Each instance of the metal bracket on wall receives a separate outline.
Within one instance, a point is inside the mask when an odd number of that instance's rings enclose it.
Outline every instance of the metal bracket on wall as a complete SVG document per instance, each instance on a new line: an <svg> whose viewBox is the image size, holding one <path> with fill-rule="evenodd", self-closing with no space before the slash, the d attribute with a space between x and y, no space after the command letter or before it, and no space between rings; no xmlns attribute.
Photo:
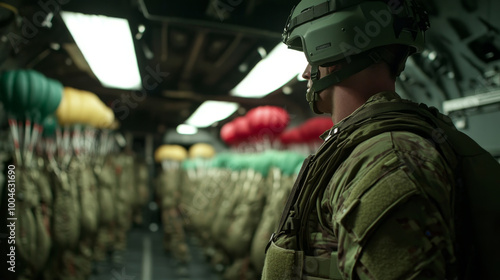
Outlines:
<svg viewBox="0 0 500 280"><path fill-rule="evenodd" d="M451 112L458 111L471 108L476 108L478 107L496 103L500 103L500 90L496 90L488 92L479 94L471 96L449 100L443 102L443 110L444 114L448 114Z"/></svg>

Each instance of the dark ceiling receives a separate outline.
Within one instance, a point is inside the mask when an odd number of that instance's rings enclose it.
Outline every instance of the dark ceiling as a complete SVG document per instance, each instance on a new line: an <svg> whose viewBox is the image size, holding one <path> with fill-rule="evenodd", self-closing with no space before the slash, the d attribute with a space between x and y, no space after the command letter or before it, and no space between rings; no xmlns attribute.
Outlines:
<svg viewBox="0 0 500 280"><path fill-rule="evenodd" d="M161 133L184 122L204 100L234 101L240 103L242 109L238 114L260 105L275 105L287 108L293 114L292 121L299 122L311 116L304 97L305 83L299 82L292 84L292 94L286 95L279 90L262 99L250 99L231 97L229 92L261 58L257 48L262 47L268 52L279 43L283 26L292 7L298 1L280 0L201 0L179 1L143 0L78 1L74 0L9 0L4 2L19 8L19 15L16 21L9 11L0 7L0 33L4 35L0 43L0 70L16 68L32 68L60 81L65 85L87 90L94 92L113 108L122 125L121 129L138 133ZM499 70L500 46L500 20L493 11L500 11L500 1L449 0L435 1L422 1L429 11L431 19L431 29L427 34L428 51L414 57L407 66L404 76L398 82L399 93L408 98L425 102L440 108L444 100L480 93L500 86ZM138 102L135 92L104 88L93 75L58 14L59 10L124 17L129 20L133 34L138 33L138 26L145 25L145 32L134 40L140 70L143 77L154 70L161 73L161 81L158 86L147 92L147 98ZM52 11L54 15L49 24L43 24L40 18ZM276 64L276 71L280 71L280 66Z"/></svg>

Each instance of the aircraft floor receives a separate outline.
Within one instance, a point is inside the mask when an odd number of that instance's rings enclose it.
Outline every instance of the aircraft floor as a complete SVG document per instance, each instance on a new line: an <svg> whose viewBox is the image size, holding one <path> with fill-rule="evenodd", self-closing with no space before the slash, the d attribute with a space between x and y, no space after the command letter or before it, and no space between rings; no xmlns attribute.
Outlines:
<svg viewBox="0 0 500 280"><path fill-rule="evenodd" d="M153 233L144 229L134 228L128 233L127 248L122 255L112 255L107 262L101 262L95 263L94 272L89 280L221 280L221 278L206 261L202 249L193 237L188 237L188 243L192 261L184 267L180 266L172 256L164 251L162 240L162 232L157 232Z"/></svg>

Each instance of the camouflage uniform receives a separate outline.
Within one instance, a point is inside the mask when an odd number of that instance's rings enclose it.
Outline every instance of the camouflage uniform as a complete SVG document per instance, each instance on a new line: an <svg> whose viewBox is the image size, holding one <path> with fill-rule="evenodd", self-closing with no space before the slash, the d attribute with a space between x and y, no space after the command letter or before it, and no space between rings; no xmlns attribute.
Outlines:
<svg viewBox="0 0 500 280"><path fill-rule="evenodd" d="M126 232L130 229L132 220L132 210L131 203L134 193L134 179L133 160L132 156L122 153L113 158L114 159L113 163L116 171L116 181L114 197L116 229L114 247L115 250L121 252L126 249Z"/></svg>
<svg viewBox="0 0 500 280"><path fill-rule="evenodd" d="M148 167L145 162L139 161L134 162L134 169L136 169L135 183L134 190L135 196L133 200L133 219L134 223L140 225L143 221L143 216L142 209L147 203L149 199L148 180Z"/></svg>
<svg viewBox="0 0 500 280"><path fill-rule="evenodd" d="M439 152L432 141L409 131L414 128L425 127L427 123L415 117L393 114L382 122L370 125L368 130L361 125L350 129L346 138L341 141L333 135L333 141L326 141L328 155L321 158L324 162L314 162L298 199L303 206L310 202L310 211L300 225L289 233L278 235L268 249L262 279L444 279L449 276L455 262L454 242L453 201L454 177L451 166L456 160L450 150L445 147ZM362 108L381 102L403 102L395 92L383 92L373 96L349 117L357 114ZM384 132L384 125L398 125L404 118L410 119L407 132L404 125L394 131ZM318 179L320 186L316 187L309 185L316 178L332 173L331 177ZM337 168L329 170L329 162L338 162ZM341 124L344 120L332 128L332 133Z"/></svg>
<svg viewBox="0 0 500 280"><path fill-rule="evenodd" d="M158 179L157 190L161 201L162 217L162 221L164 232L164 246L167 251L172 251L175 259L184 264L190 261L189 250L186 241L183 218L179 210L179 201L181 197L181 170L177 168L163 170Z"/></svg>
<svg viewBox="0 0 500 280"><path fill-rule="evenodd" d="M94 256L97 261L102 261L106 260L106 254L110 251L115 240L116 222L116 215L114 195L116 183L115 169L114 168L111 161L111 157L102 158L103 163L102 166L98 164L94 170L96 179L98 208L99 218L98 216L99 223L97 235L97 238L94 249Z"/></svg>

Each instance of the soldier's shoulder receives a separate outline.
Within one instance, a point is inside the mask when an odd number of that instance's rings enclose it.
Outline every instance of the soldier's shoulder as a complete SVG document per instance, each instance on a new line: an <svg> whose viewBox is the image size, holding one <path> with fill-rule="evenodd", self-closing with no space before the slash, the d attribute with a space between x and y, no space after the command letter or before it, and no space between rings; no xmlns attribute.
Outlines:
<svg viewBox="0 0 500 280"><path fill-rule="evenodd" d="M440 161L442 157L437 147L435 142L430 135L428 138L411 132L401 131L391 132L392 142L394 146L394 150L401 154L405 154L412 157L417 158L420 160L433 161Z"/></svg>
<svg viewBox="0 0 500 280"><path fill-rule="evenodd" d="M374 136L358 144L349 157L359 157L360 155L380 157L382 155L391 152L407 152L409 151L422 157L434 157L439 154L433 141L420 135L411 132L403 131L392 131L390 132L384 132Z"/></svg>
<svg viewBox="0 0 500 280"><path fill-rule="evenodd" d="M401 131L392 131L378 134L358 144L344 161L339 168L340 174L351 174L347 177L359 176L375 169L381 169L396 165L400 162L421 162L425 161L434 162L441 160L439 153L431 141L421 136L411 132Z"/></svg>

